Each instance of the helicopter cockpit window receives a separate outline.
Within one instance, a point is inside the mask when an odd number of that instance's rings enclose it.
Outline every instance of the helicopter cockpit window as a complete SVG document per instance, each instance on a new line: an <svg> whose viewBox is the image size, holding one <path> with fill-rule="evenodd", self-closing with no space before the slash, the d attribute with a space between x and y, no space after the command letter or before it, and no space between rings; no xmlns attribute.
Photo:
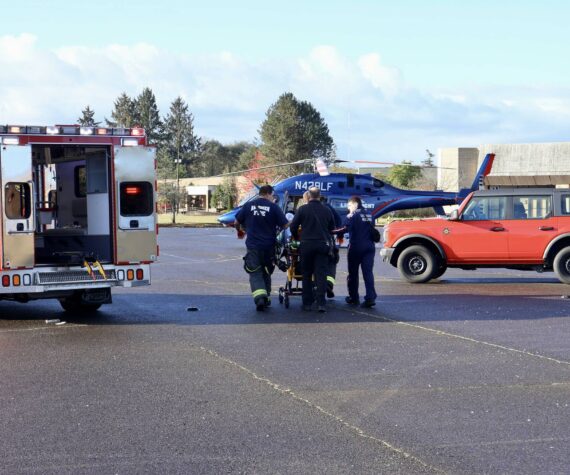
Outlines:
<svg viewBox="0 0 570 475"><path fill-rule="evenodd" d="M384 182L378 179L374 179L373 182L374 187L379 188L385 187L384 186Z"/></svg>
<svg viewBox="0 0 570 475"><path fill-rule="evenodd" d="M334 198L336 199L331 199L329 204L332 207L337 211L346 211L347 207L347 200L345 199L338 199Z"/></svg>

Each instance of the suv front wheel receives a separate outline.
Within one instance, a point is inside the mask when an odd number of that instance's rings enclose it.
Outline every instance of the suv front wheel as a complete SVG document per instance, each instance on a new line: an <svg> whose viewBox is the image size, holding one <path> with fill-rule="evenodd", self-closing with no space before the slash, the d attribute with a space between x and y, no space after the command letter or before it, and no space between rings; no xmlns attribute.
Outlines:
<svg viewBox="0 0 570 475"><path fill-rule="evenodd" d="M432 251L421 245L413 245L403 250L399 256L397 262L397 268L404 279L412 283L424 283L432 279L438 269L438 265L436 257Z"/></svg>
<svg viewBox="0 0 570 475"><path fill-rule="evenodd" d="M553 268L557 276L562 283L570 284L570 247L565 247L558 252L555 257L553 263Z"/></svg>

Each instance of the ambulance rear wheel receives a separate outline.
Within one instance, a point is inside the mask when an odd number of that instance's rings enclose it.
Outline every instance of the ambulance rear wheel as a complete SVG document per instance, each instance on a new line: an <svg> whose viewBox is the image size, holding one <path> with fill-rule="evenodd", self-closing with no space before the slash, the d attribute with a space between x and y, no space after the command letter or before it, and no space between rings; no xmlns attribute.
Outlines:
<svg viewBox="0 0 570 475"><path fill-rule="evenodd" d="M410 283L424 283L432 279L437 271L437 261L433 252L424 246L420 245L413 245L403 250L398 258L397 267L402 277Z"/></svg>
<svg viewBox="0 0 570 475"><path fill-rule="evenodd" d="M84 303L75 297L67 297L65 298L59 299L60 304L63 309L68 312L74 312L91 313L97 311L101 306L101 304L90 304Z"/></svg>

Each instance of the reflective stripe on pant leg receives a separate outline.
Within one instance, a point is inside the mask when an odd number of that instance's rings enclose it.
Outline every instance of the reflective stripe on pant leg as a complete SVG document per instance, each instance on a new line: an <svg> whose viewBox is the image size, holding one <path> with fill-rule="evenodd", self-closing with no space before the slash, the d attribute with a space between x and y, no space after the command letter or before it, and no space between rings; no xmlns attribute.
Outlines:
<svg viewBox="0 0 570 475"><path fill-rule="evenodd" d="M254 300L260 297L267 297L267 291L264 289L258 289L252 292L252 294Z"/></svg>
<svg viewBox="0 0 570 475"><path fill-rule="evenodd" d="M327 277L327 283L329 283L333 285L335 285L336 282L334 277L333 277L329 275Z"/></svg>

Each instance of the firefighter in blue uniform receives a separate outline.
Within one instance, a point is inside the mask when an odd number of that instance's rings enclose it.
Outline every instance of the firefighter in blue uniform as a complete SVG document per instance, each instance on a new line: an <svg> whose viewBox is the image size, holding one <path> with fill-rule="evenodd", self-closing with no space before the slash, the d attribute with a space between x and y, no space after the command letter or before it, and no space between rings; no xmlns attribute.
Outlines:
<svg viewBox="0 0 570 475"><path fill-rule="evenodd" d="M377 296L374 285L374 280L373 269L375 253L375 247L372 235L372 223L364 211L360 197L354 196L349 199L348 204L349 213L346 218L346 230L350 235L350 241L347 255L348 265L348 272L347 283L349 296L346 298L346 302L351 305L359 305L359 269L361 267L366 290L365 298L362 306L368 308L374 306Z"/></svg>
<svg viewBox="0 0 570 475"><path fill-rule="evenodd" d="M236 216L235 226L239 237L244 227L247 234L246 243L247 252L244 258L244 269L248 273L253 298L257 310L261 311L270 306L271 278L274 268L275 245L277 232L288 227L289 223L280 207L275 204L273 198L273 188L269 185L263 185L259 191L259 197L245 204Z"/></svg>

